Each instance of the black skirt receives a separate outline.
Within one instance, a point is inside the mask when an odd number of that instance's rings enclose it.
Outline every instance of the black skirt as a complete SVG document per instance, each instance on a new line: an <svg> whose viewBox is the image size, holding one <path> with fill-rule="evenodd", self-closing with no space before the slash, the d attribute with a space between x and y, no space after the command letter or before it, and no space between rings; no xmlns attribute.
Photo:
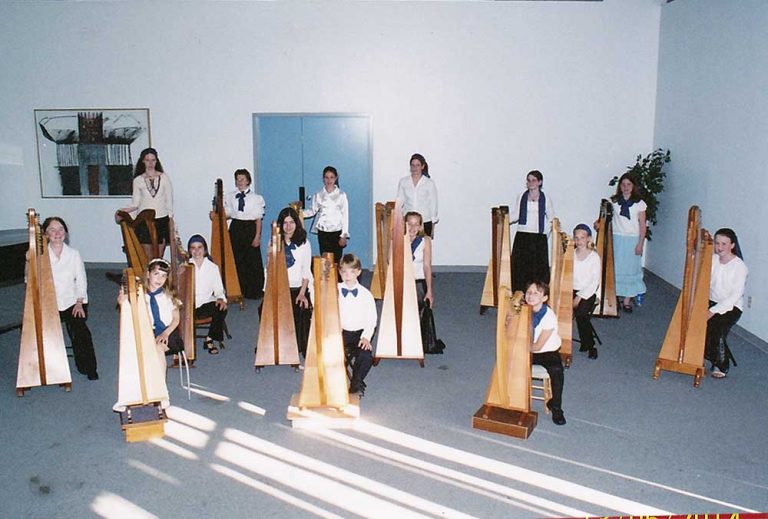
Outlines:
<svg viewBox="0 0 768 519"><path fill-rule="evenodd" d="M170 243L169 226L169 216L160 218L156 218L154 222L157 234L157 242L166 244ZM151 237L147 225L142 221L136 228L136 236L141 244L152 244Z"/></svg>
<svg viewBox="0 0 768 519"><path fill-rule="evenodd" d="M548 283L550 276L550 269L548 259L548 243L546 234L517 232L515 236L512 253L512 291L525 291L526 285L532 281L542 281Z"/></svg>

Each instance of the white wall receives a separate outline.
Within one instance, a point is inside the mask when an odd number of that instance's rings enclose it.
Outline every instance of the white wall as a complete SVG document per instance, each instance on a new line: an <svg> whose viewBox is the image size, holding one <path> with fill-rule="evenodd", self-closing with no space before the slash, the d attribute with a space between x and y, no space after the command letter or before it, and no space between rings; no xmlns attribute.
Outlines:
<svg viewBox="0 0 768 519"><path fill-rule="evenodd" d="M408 158L414 151L425 154L440 192L441 214L435 264L478 265L488 263L490 206L512 202L524 186L525 172L536 167L545 174L545 185L566 228L594 218L608 178L624 170L636 153L650 151L652 143L660 10L659 0L608 0L604 2L24 2L0 3L0 174L7 193L0 209L0 228L24 227L23 212L32 205L45 215L59 214L70 223L72 241L88 261L121 261L120 236L111 214L125 201L40 199L33 113L34 108L150 107L152 140L174 182L176 210L182 236L208 229L207 211L212 193L212 180L243 166L253 168L252 112L363 112L373 114L374 201L393 198L397 179L408 173Z"/></svg>
<svg viewBox="0 0 768 519"><path fill-rule="evenodd" d="M660 227L654 231L654 241L648 263L649 268L677 286L682 282L687 209L695 203L701 208L705 227L713 233L720 227L731 227L737 232L749 270L747 294L752 297L752 308L746 308L739 325L768 341L768 322L764 317L768 311L768 242L765 228L768 221L768 178L766 174L766 147L768 143L768 43L765 32L768 25L768 3L760 0L743 0L739 2L724 2L716 0L679 0L665 6L662 11L655 143L672 150L672 160L659 214Z"/></svg>

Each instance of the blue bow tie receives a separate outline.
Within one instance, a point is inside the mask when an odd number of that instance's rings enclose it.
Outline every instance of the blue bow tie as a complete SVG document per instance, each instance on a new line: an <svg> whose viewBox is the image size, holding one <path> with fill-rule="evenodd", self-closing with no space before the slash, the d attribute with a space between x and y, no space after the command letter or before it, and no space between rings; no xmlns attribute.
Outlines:
<svg viewBox="0 0 768 519"><path fill-rule="evenodd" d="M358 288L352 289L343 288L341 289L343 297L347 297L346 296L351 293L354 298L358 295Z"/></svg>
<svg viewBox="0 0 768 519"><path fill-rule="evenodd" d="M245 203L244 199L248 191L244 191L246 192L240 192L236 194L236 197L238 201L238 211L243 211L244 209Z"/></svg>

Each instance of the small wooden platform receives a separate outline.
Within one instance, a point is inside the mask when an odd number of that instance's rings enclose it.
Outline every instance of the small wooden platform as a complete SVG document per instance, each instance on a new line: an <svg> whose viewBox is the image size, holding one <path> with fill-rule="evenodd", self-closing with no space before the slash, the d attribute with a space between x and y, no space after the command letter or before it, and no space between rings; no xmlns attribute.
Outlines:
<svg viewBox="0 0 768 519"><path fill-rule="evenodd" d="M118 413L120 418L121 428L124 432L126 441L130 443L145 441L156 438L162 438L164 435L164 423L168 420L165 411L158 406L152 405L144 405L140 406L131 406L126 411Z"/></svg>
<svg viewBox="0 0 768 519"><path fill-rule="evenodd" d="M16 397L23 397L26 391L29 391L33 387L16 387ZM71 382L66 383L61 383L57 386L64 388L65 392L71 392ZM39 387L38 385L34 387Z"/></svg>
<svg viewBox="0 0 768 519"><path fill-rule="evenodd" d="M654 369L653 378L655 380L659 379L661 371L675 372L684 374L694 376L694 387L699 388L705 371L703 366L688 363L680 362L662 358L657 358Z"/></svg>
<svg viewBox="0 0 768 519"><path fill-rule="evenodd" d="M483 405L474 415L472 421L472 427L478 429L507 435L522 439L527 439L537 425L538 413L534 411L524 412L488 405Z"/></svg>
<svg viewBox="0 0 768 519"><path fill-rule="evenodd" d="M360 416L359 395L350 395L348 405L342 408L326 407L313 407L302 408L298 407L299 395L298 393L292 396L290 404L287 411L287 419L292 421L292 428L301 429L313 429L317 428L340 429L348 429L354 427Z"/></svg>

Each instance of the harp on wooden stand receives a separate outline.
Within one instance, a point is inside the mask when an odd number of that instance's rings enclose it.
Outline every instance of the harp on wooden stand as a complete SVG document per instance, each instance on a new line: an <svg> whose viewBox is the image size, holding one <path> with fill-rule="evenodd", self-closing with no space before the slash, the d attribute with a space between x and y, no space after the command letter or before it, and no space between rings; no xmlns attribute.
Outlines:
<svg viewBox="0 0 768 519"><path fill-rule="evenodd" d="M395 205L395 201L389 201L385 203L377 202L375 206L377 254L375 266L374 267L371 288L371 293L375 299L383 299L386 286L387 269L390 256L392 229L392 215Z"/></svg>
<svg viewBox="0 0 768 519"><path fill-rule="evenodd" d="M71 377L57 303L48 247L40 228L39 219L34 209L29 209L27 215L28 220L29 246L27 257L27 278L16 384L16 395L20 397L32 387L51 385L58 385L64 388L67 392L71 391Z"/></svg>
<svg viewBox="0 0 768 519"><path fill-rule="evenodd" d="M713 253L713 241L708 231L701 227L701 211L696 205L689 208L686 238L686 253L682 288L653 372L653 378L658 380L661 370L680 373L694 376L694 387L699 388L704 372L704 359L712 257Z"/></svg>
<svg viewBox="0 0 768 519"><path fill-rule="evenodd" d="M601 202L599 220L595 243L597 252L601 260L601 280L597 304L593 312L595 317L619 317L616 293L615 270L612 231L612 223L613 211L611 202L604 198Z"/></svg>
<svg viewBox="0 0 768 519"><path fill-rule="evenodd" d="M348 395L347 374L339 311L337 272L332 253L326 253L322 258L318 257L313 258L314 287L315 299L301 391L292 397L287 416L294 428L302 428L311 424L334 428L350 427L359 416L359 397Z"/></svg>
<svg viewBox="0 0 768 519"><path fill-rule="evenodd" d="M217 179L215 185L215 195L213 201L213 212L211 232L211 247L210 252L213 262L219 265L228 303L238 303L242 311L244 307L244 301L235 262L230 236L228 230L226 213L224 206L223 183L221 179Z"/></svg>
<svg viewBox="0 0 768 519"><path fill-rule="evenodd" d="M573 282L574 247L572 238L565 232L561 232L559 219L554 218L552 229L552 246L550 280L550 292L549 299L546 304L555 311L558 319L558 333L561 338L560 355L565 367L570 368L572 361Z"/></svg>
<svg viewBox="0 0 768 519"><path fill-rule="evenodd" d="M124 251L126 255L128 266L138 273L145 273L148 263L148 261L159 256L159 247L156 228L154 223L155 217L155 211L152 209L147 209L140 212L135 219L131 217L129 213L122 211L117 212L118 223L120 227L124 245ZM148 258L146 253L136 234L136 229L140 224L145 224L148 229L151 241L151 249L152 258Z"/></svg>
<svg viewBox="0 0 768 519"><path fill-rule="evenodd" d="M511 287L511 257L509 211L509 206L492 207L491 214L491 231L492 235L491 246L491 255L483 289L480 306L480 315L484 314L489 307L498 307L498 303L500 286Z"/></svg>
<svg viewBox="0 0 768 519"><path fill-rule="evenodd" d="M121 426L127 442L138 442L164 436L164 423L167 419L164 410L169 404L169 396L165 379L166 364L164 355L159 353L155 341L151 320L143 286L132 268L124 270L124 295L120 298L118 396L112 409L120 415Z"/></svg>
<svg viewBox="0 0 768 519"><path fill-rule="evenodd" d="M373 365L377 365L381 359L394 359L417 360L422 368L424 365L424 358L412 256L409 239L405 233L401 203L398 200L393 211L393 220L391 232L392 240L389 263L387 267L386 283L379 334Z"/></svg>
<svg viewBox="0 0 768 519"><path fill-rule="evenodd" d="M189 254L183 247L179 236L178 229L175 224L175 220L171 218L169 224L171 237L173 241L170 245L171 269L170 275L171 279L171 287L182 304L179 310L180 320L178 327L179 333L184 345L184 349L187 361L191 364L196 360L196 353L194 314L195 308L195 276L194 265L189 262ZM174 356L173 368L178 366L178 356Z"/></svg>
<svg viewBox="0 0 768 519"><path fill-rule="evenodd" d="M496 335L496 363L494 367L483 406L473 415L472 427L523 439L527 439L537 425L538 413L531 410L530 400L531 386L531 376L532 314L530 307L523 303L523 292L517 291L512 298L508 294L509 288L503 285L498 304Z"/></svg>
<svg viewBox="0 0 768 519"><path fill-rule="evenodd" d="M265 365L291 365L298 372L299 360L298 344L294 325L292 305L284 247L284 243L278 231L277 223L273 221L270 243L267 254L267 277L259 329L254 367L258 373Z"/></svg>

